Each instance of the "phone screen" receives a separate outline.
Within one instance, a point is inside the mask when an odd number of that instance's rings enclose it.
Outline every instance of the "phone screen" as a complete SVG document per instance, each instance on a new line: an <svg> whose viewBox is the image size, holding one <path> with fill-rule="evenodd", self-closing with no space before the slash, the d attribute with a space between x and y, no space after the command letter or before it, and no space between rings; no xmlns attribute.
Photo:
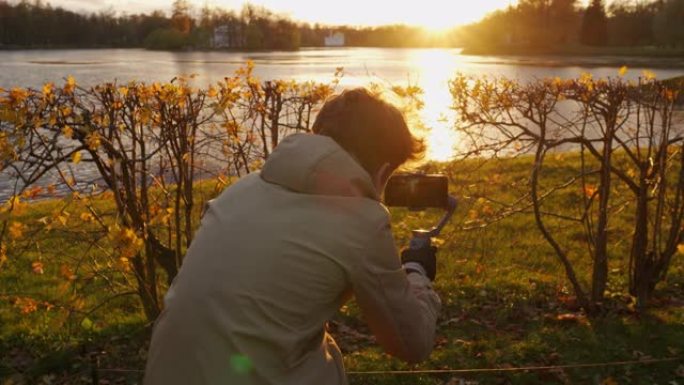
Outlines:
<svg viewBox="0 0 684 385"><path fill-rule="evenodd" d="M399 207L405 207L414 209L433 208L442 208L448 206L448 177L441 175L407 174L398 174L391 177L386 186L384 197L385 204L388 206Z"/></svg>

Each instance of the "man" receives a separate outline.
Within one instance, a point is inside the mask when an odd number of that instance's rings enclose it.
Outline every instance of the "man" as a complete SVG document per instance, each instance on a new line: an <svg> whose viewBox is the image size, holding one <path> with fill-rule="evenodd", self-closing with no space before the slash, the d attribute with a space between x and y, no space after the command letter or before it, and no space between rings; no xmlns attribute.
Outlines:
<svg viewBox="0 0 684 385"><path fill-rule="evenodd" d="M165 308L155 325L146 369L145 384L242 385L334 385L347 383L340 351L332 338L325 330L326 323L353 294L371 330L388 353L412 364L426 359L433 349L435 327L440 302L431 285L435 272L435 248L404 252L400 261L391 232L388 212L380 202L380 196L391 173L408 160L419 156L424 146L412 136L401 113L394 107L362 89L353 89L333 98L325 104L314 123L313 134L295 134L283 140L268 159L261 172L249 175L228 188L209 204L199 230L165 299Z"/></svg>

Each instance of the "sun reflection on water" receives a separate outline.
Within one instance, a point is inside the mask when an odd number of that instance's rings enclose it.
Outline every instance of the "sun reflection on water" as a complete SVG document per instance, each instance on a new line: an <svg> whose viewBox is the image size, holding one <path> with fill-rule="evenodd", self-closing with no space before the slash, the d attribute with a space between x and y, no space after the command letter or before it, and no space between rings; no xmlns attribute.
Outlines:
<svg viewBox="0 0 684 385"><path fill-rule="evenodd" d="M451 98L448 83L455 75L463 59L457 50L431 49L405 51L401 59L405 73L401 74L392 74L392 80L388 80L371 73L360 74L346 73L340 84L343 88L363 86L367 87L371 84L378 84L388 89L394 86L419 86L423 92L421 98L424 103L418 114L418 121L408 116L410 126L415 135L423 138L427 144L426 160L443 162L453 159L459 147L459 135L454 128L454 114L451 108ZM389 97L389 101L395 103L400 102ZM396 81L397 78L403 78L403 81Z"/></svg>
<svg viewBox="0 0 684 385"><path fill-rule="evenodd" d="M423 90L423 96L424 106L420 115L427 132L422 133L427 143L427 159L435 161L447 161L453 158L458 144L458 136L454 128L454 116L451 108L451 96L449 91L448 82L456 70L457 55L453 51L439 50L426 50L422 51L415 51L411 59L419 73L416 82Z"/></svg>

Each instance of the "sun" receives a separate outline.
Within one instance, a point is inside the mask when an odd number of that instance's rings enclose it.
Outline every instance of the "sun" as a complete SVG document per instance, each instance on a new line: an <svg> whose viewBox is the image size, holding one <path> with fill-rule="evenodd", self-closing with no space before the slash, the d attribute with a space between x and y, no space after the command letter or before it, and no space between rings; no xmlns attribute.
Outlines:
<svg viewBox="0 0 684 385"><path fill-rule="evenodd" d="M432 36L438 38L444 38L454 27L450 25L438 26L440 25L424 25L419 27L423 29Z"/></svg>
<svg viewBox="0 0 684 385"><path fill-rule="evenodd" d="M364 0L347 0L332 7L329 2L320 1L316 2L306 0L250 0L249 2L266 7L277 12L281 12L287 14L295 19L313 23L320 23L333 25L369 26L396 24L403 24L423 27L431 31L440 32L461 25L474 22L482 18L488 13L500 8L504 8L514 0L447 1L441 0L423 0L419 1L383 0L370 1ZM236 1L232 0L209 0L214 5L233 8L238 7L247 0ZM192 0L197 4L202 0Z"/></svg>
<svg viewBox="0 0 684 385"><path fill-rule="evenodd" d="M481 7L480 2L449 2L430 0L423 0L418 3L413 3L413 7L404 8L397 11L403 13L401 18L405 20L406 24L410 24L422 27L431 32L438 33L444 32L454 27L472 22L485 15L487 11Z"/></svg>

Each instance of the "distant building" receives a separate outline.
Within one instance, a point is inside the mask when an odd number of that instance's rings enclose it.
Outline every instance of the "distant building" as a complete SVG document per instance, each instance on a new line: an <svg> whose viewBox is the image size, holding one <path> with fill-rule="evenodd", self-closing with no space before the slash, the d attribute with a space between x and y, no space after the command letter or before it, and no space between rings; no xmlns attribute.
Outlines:
<svg viewBox="0 0 684 385"><path fill-rule="evenodd" d="M212 39L212 48L218 49L239 48L243 48L243 38L242 29L237 25L226 24L215 27Z"/></svg>
<svg viewBox="0 0 684 385"><path fill-rule="evenodd" d="M212 48L231 48L230 43L230 31L229 26L225 25L215 27L212 42Z"/></svg>
<svg viewBox="0 0 684 385"><path fill-rule="evenodd" d="M339 32L334 33L330 32L329 36L325 37L325 46L332 47L341 47L345 46L345 36L343 33Z"/></svg>

